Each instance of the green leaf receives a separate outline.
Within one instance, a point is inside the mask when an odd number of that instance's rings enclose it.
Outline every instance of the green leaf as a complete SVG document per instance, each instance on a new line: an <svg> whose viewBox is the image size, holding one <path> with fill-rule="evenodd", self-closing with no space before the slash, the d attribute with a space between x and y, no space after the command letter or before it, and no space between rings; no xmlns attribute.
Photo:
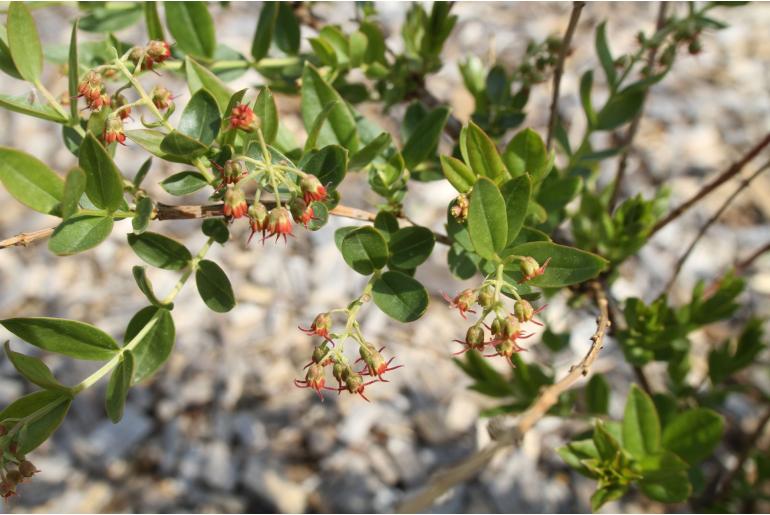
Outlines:
<svg viewBox="0 0 770 515"><path fill-rule="evenodd" d="M529 175L522 175L505 183L501 188L501 193L504 199L507 217L507 236L506 245L515 241L522 227L527 214L532 188L532 182Z"/></svg>
<svg viewBox="0 0 770 515"><path fill-rule="evenodd" d="M270 47L276 22L279 4L275 2L264 2L259 17L251 48L251 54L255 61L258 62L267 55Z"/></svg>
<svg viewBox="0 0 770 515"><path fill-rule="evenodd" d="M63 197L64 181L44 163L32 156L16 149L0 147L0 181L9 193L17 200L33 210L47 214L53 214Z"/></svg>
<svg viewBox="0 0 770 515"><path fill-rule="evenodd" d="M80 19L80 28L85 31L92 32L103 32L107 33L114 32L124 29L133 25L141 18L143 10L141 4L136 3L110 2L103 7L99 7L89 10L88 14Z"/></svg>
<svg viewBox="0 0 770 515"><path fill-rule="evenodd" d="M216 101L212 94L205 89L201 89L195 92L183 111L181 118L177 126L177 131L201 143L206 146L210 145L218 135L221 124L221 115Z"/></svg>
<svg viewBox="0 0 770 515"><path fill-rule="evenodd" d="M150 40L163 41L165 40L164 32L157 8L157 1L144 1L144 10L147 32Z"/></svg>
<svg viewBox="0 0 770 515"><path fill-rule="evenodd" d="M86 176L82 169L78 168L73 168L67 175L65 180L61 203L61 215L64 220L68 219L78 211L79 207L79 202L85 190L86 182Z"/></svg>
<svg viewBox="0 0 770 515"><path fill-rule="evenodd" d="M338 65L337 53L335 51L333 45L323 38L317 37L319 38L309 38L308 40L314 53L322 64L335 69Z"/></svg>
<svg viewBox="0 0 770 515"><path fill-rule="evenodd" d="M196 272L196 283L199 294L209 308L216 312L222 313L230 311L235 305L235 300L233 290L230 281L225 273L218 264L209 260L202 260L198 265Z"/></svg>
<svg viewBox="0 0 770 515"><path fill-rule="evenodd" d="M606 27L606 21L602 21L596 29L595 42L596 51L605 74L609 85L611 89L615 88L617 78L615 68L615 63L607 42Z"/></svg>
<svg viewBox="0 0 770 515"><path fill-rule="evenodd" d="M324 107L331 102L338 102L329 114L328 119L323 125L319 133L318 141L319 145L340 144L352 153L358 151L359 141L355 119L339 94L323 79L315 68L310 65L306 65L302 76L301 103L302 117L306 130L310 131L315 120Z"/></svg>
<svg viewBox="0 0 770 515"><path fill-rule="evenodd" d="M35 83L41 75L43 67L43 52L35 21L24 2L14 1L8 5L7 26L8 44L13 61L20 75L28 82Z"/></svg>
<svg viewBox="0 0 770 515"><path fill-rule="evenodd" d="M368 165L381 153L392 144L392 138L389 133L384 132L380 134L352 156L350 160L349 167L352 170L357 170L363 168Z"/></svg>
<svg viewBox="0 0 770 515"><path fill-rule="evenodd" d="M161 234L150 232L146 232L141 234L127 234L129 244L137 255L144 261L153 266L169 270L180 270L186 267L192 259L192 256L187 248L178 242Z"/></svg>
<svg viewBox="0 0 770 515"><path fill-rule="evenodd" d="M318 114L313 122L312 127L308 133L308 136L304 148L304 152L306 153L316 148L319 134L322 127L332 110L338 103L337 101L333 101L324 106L324 107Z"/></svg>
<svg viewBox="0 0 770 515"><path fill-rule="evenodd" d="M333 189L337 187L343 180L346 174L347 166L347 153L343 148L336 145L329 145L319 150L308 153L299 163L299 167L306 172L316 176L322 184Z"/></svg>
<svg viewBox="0 0 770 515"><path fill-rule="evenodd" d="M587 121L589 128L595 128L597 121L597 116L592 104L591 95L593 80L593 71L588 69L581 77L579 89L580 93L581 104L586 115ZM568 140L565 131L563 141L568 145ZM568 146L566 152L570 153Z"/></svg>
<svg viewBox="0 0 770 515"><path fill-rule="evenodd" d="M207 236L214 238L214 241L223 245L229 240L229 230L226 222L221 218L210 218L203 221L202 226L202 232Z"/></svg>
<svg viewBox="0 0 770 515"><path fill-rule="evenodd" d="M600 256L575 248L544 241L537 241L519 245L505 250L500 257L504 258L512 255L533 257L542 266L550 258L544 274L528 281L527 284L544 288L558 288L582 282L597 276L607 265L607 261ZM516 262L511 265L506 266L506 273L510 273L517 281L523 277Z"/></svg>
<svg viewBox="0 0 770 515"><path fill-rule="evenodd" d="M546 175L552 166L553 162L547 151L545 144L539 134L531 129L525 129L517 134L508 144L503 155L503 159L506 163L510 172L514 177L526 173L530 173L533 184L538 184Z"/></svg>
<svg viewBox="0 0 770 515"><path fill-rule="evenodd" d="M280 2L278 6L278 12L273 37L278 47L287 54L294 55L298 54L300 43L300 27L299 22L294 14L292 5L288 3Z"/></svg>
<svg viewBox="0 0 770 515"><path fill-rule="evenodd" d="M122 418L126 399L134 372L135 364L135 360L131 351L124 351L108 382L106 393L105 408L108 416L113 423L118 423Z"/></svg>
<svg viewBox="0 0 770 515"><path fill-rule="evenodd" d="M85 190L88 197L95 206L111 211L118 210L123 200L123 177L107 151L90 131L85 137L81 145L79 155L79 166L86 174L87 181Z"/></svg>
<svg viewBox="0 0 770 515"><path fill-rule="evenodd" d="M135 130L126 130L126 137L137 144L145 150L158 157L164 160L177 163L190 163L192 156L183 156L171 154L161 149L161 144L167 135L157 130L145 129L137 129Z"/></svg>
<svg viewBox="0 0 770 515"><path fill-rule="evenodd" d="M132 220L132 227L135 234L141 234L146 230L149 224L153 209L153 203L151 198L147 197L142 197L136 204L135 215Z"/></svg>
<svg viewBox="0 0 770 515"><path fill-rule="evenodd" d="M0 94L0 106L8 110L54 122L61 123L67 122L67 118L63 116L55 109L46 104L33 103L32 99L29 95L9 96L11 95Z"/></svg>
<svg viewBox="0 0 770 515"><path fill-rule="evenodd" d="M432 231L424 227L414 226L399 229L393 233L388 242L388 246L391 252L390 265L403 270L409 270L415 268L427 260L430 256L433 250L435 243L435 237Z"/></svg>
<svg viewBox="0 0 770 515"><path fill-rule="evenodd" d="M476 177L472 170L465 165L462 161L451 156L440 155L440 161L445 177L456 190L461 193L466 193L471 190L476 179Z"/></svg>
<svg viewBox="0 0 770 515"><path fill-rule="evenodd" d="M111 359L119 348L116 342L107 334L92 325L77 321L56 318L38 317L36 318L13 318L0 321L5 328L26 342L45 350L84 360L104 360Z"/></svg>
<svg viewBox="0 0 770 515"><path fill-rule="evenodd" d="M644 101L645 94L645 90L641 89L636 89L632 90L626 89L612 96L597 115L595 128L598 130L612 130L632 120L640 110Z"/></svg>
<svg viewBox="0 0 770 515"><path fill-rule="evenodd" d="M591 498L591 508L593 512L597 512L604 504L620 498L625 494L628 488L626 485L619 485L613 484L600 487L594 493Z"/></svg>
<svg viewBox="0 0 770 515"><path fill-rule="evenodd" d="M424 117L414 128L409 138L406 142L402 150L402 154L406 167L411 170L428 158L437 147L445 124L449 116L449 108L441 107L433 110Z"/></svg>
<svg viewBox="0 0 770 515"><path fill-rule="evenodd" d="M371 227L360 227L345 235L340 246L341 252L346 263L357 272L363 275L369 275L382 268L386 265L388 257L388 247L382 235L375 229Z"/></svg>
<svg viewBox="0 0 770 515"><path fill-rule="evenodd" d="M656 455L648 456L638 461L638 466L643 476L639 481L639 487L646 496L654 500L665 503L673 503L685 501L692 494L692 487L688 475L688 464L672 453L665 451Z"/></svg>
<svg viewBox="0 0 770 515"><path fill-rule="evenodd" d="M274 142L278 134L279 125L277 108L274 97L270 89L266 85L260 89L260 91L254 105L254 111L261 121L261 129L266 143L270 144Z"/></svg>
<svg viewBox="0 0 770 515"><path fill-rule="evenodd" d="M66 388L54 377L51 371L43 361L38 358L26 355L12 351L8 342L5 342L5 352L11 362L18 372L29 381L45 389L51 390L62 389Z"/></svg>
<svg viewBox="0 0 770 515"><path fill-rule="evenodd" d="M192 95L201 89L204 89L211 93L215 99L220 110L224 112L233 93L230 89L220 78L189 56L185 57L185 71L188 87Z"/></svg>
<svg viewBox="0 0 770 515"><path fill-rule="evenodd" d="M711 455L722 438L724 431L724 418L714 411L706 408L694 408L678 414L665 427L662 438L663 447L673 452L693 466Z"/></svg>
<svg viewBox="0 0 770 515"><path fill-rule="evenodd" d="M172 308L174 304L167 305L160 301L155 294L151 283L146 274L146 268L143 266L134 266L132 270L133 276L139 289L154 306L161 307L168 307L168 310Z"/></svg>
<svg viewBox="0 0 770 515"><path fill-rule="evenodd" d="M588 412L592 414L603 415L607 414L609 403L610 390L609 385L602 374L595 374L589 381L585 390Z"/></svg>
<svg viewBox="0 0 770 515"><path fill-rule="evenodd" d="M355 226L349 226L347 227L342 227L336 230L334 234L334 238L335 244L338 250L342 251L342 243L345 237L351 232L359 228Z"/></svg>
<svg viewBox="0 0 770 515"><path fill-rule="evenodd" d="M113 226L113 220L111 216L75 215L59 223L48 242L48 249L56 255L71 255L91 249L106 239L111 233Z"/></svg>
<svg viewBox="0 0 770 515"><path fill-rule="evenodd" d="M481 177L475 184L471 193L468 220L468 230L475 250L482 258L490 260L497 260L497 253L503 249L507 243L508 227L505 202L499 189L489 178Z"/></svg>
<svg viewBox="0 0 770 515"><path fill-rule="evenodd" d="M72 27L68 58L68 91L70 98L70 117L73 122L79 123L80 115L78 108L78 104L76 100L78 93L79 64L78 55L77 33L78 29L78 20L76 19Z"/></svg>
<svg viewBox="0 0 770 515"><path fill-rule="evenodd" d="M200 172L194 171L184 171L175 174L163 180L160 184L163 189L171 195L182 196L196 192L208 185L205 177Z"/></svg>
<svg viewBox="0 0 770 515"><path fill-rule="evenodd" d="M390 211L379 211L375 217L373 225L383 236L388 243L390 242L390 238L399 230L399 223L397 218Z"/></svg>
<svg viewBox="0 0 770 515"><path fill-rule="evenodd" d="M176 43L181 50L196 57L212 58L216 47L216 38L214 24L205 2L192 1L188 2L172 2L164 3L166 14L166 20L167 26Z"/></svg>
<svg viewBox="0 0 770 515"><path fill-rule="evenodd" d="M5 27L6 26L0 25L0 70L12 77L21 80L23 80L16 67L11 56L10 50L7 43L7 35Z"/></svg>
<svg viewBox="0 0 770 515"><path fill-rule="evenodd" d="M475 174L489 178L498 183L510 177L493 141L482 129L472 122L470 122L466 131L465 145L467 154L467 158L466 162L471 169Z"/></svg>
<svg viewBox="0 0 770 515"><path fill-rule="evenodd" d="M632 385L627 399L622 426L623 442L623 447L634 456L638 458L657 453L661 447L661 432L659 419L652 399L635 385Z"/></svg>
<svg viewBox="0 0 770 515"><path fill-rule="evenodd" d="M169 310L152 306L148 306L135 314L128 324L124 338L126 344L132 341L148 323L154 323L151 327L133 348L135 363L132 385L148 378L156 372L166 361L170 355L174 345L175 335L175 329L173 319Z"/></svg>
<svg viewBox="0 0 770 515"><path fill-rule="evenodd" d="M208 150L207 146L196 140L175 130L163 138L160 144L160 150L164 153L181 156L186 155L192 157L196 157L202 155Z"/></svg>
<svg viewBox="0 0 770 515"><path fill-rule="evenodd" d="M72 397L66 390L44 390L23 396L6 407L0 414L0 423L10 419L14 421L27 417L35 413L44 413L27 424L21 432L21 438L19 452L25 454L30 452L46 441L62 422L72 402Z"/></svg>
<svg viewBox="0 0 770 515"><path fill-rule="evenodd" d="M429 300L427 291L418 281L407 275L396 271L387 271L374 281L373 288L373 299L376 305L386 314L392 318L403 323L414 321L421 317L426 311Z"/></svg>

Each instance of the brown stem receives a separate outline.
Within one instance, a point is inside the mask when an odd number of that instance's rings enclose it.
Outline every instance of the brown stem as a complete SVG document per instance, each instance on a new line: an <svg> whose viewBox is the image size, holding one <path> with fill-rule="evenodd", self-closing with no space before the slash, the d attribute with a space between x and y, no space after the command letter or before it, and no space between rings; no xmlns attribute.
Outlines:
<svg viewBox="0 0 770 515"><path fill-rule="evenodd" d="M701 228L687 249L678 260L674 268L672 275L663 291L669 291L675 282L684 264L694 249L697 244L711 226L717 221L738 195L750 185L752 181L758 177L763 172L770 167L770 161L757 170L754 174L744 180L724 202L714 214Z"/></svg>
<svg viewBox="0 0 770 515"><path fill-rule="evenodd" d="M617 201L627 166L627 162L631 148L631 144L637 133L642 117L644 105L649 91L648 89L644 94L642 105L630 125L623 141L624 149L620 157L612 192L608 207L611 214L617 202ZM656 32L660 31L665 23L668 4L668 1L660 1L656 25ZM650 48L647 58L647 68L651 69L655 62L658 49L658 45L655 45Z"/></svg>
<svg viewBox="0 0 770 515"><path fill-rule="evenodd" d="M559 396L570 388L580 379L587 376L603 345L604 337L610 325L607 297L602 287L596 280L591 283L600 312L597 318L597 329L591 338L592 343L588 351L581 361L571 367L567 375L554 384L543 390L530 407L517 418L513 426L498 430L492 429L502 425L502 420L506 417L498 417L490 422L490 433L495 441L460 463L436 474L430 479L425 487L407 499L397 507L396 513L412 513L424 511L440 496L451 488L475 476L492 458L499 450L513 444L536 424L558 400Z"/></svg>
<svg viewBox="0 0 770 515"><path fill-rule="evenodd" d="M186 219L198 219L224 216L223 209L223 204L199 205L171 205L159 204L153 214L153 218L160 221ZM49 237L53 232L55 228L48 228L28 233L22 233L16 236L0 241L0 249L8 247L21 245L25 246L35 241ZM373 222L376 215L367 211L342 205L338 205L330 211L330 215L369 222ZM450 246L452 241L447 235L435 233L436 242ZM274 204L269 201L263 201L266 206L270 207Z"/></svg>
<svg viewBox="0 0 770 515"><path fill-rule="evenodd" d="M683 203L658 222L652 229L649 235L650 238L661 229L680 216L695 204L740 172L744 166L759 154L764 148L770 144L770 133L767 133L762 140L753 147L742 157L737 161L733 163L725 170L700 190L688 200Z"/></svg>
<svg viewBox="0 0 770 515"><path fill-rule="evenodd" d="M461 129L462 131L462 122L453 115L450 114L445 125L444 130L452 139L456 141L459 140ZM428 108L432 109L444 104L424 87L420 87L418 90L418 97L421 102L425 104Z"/></svg>
<svg viewBox="0 0 770 515"><path fill-rule="evenodd" d="M735 271L736 275L740 275L750 268L753 263L761 256L766 252L770 251L770 242L769 242L759 248L749 256L743 260L738 262L735 266Z"/></svg>
<svg viewBox="0 0 770 515"><path fill-rule="evenodd" d="M567 29L563 38L557 63L554 70L553 83L553 89L548 126L547 141L547 148L550 152L552 145L553 137L558 117L558 106L559 100L560 84L564 68L564 63L569 52L569 48L582 10L586 3L581 1L575 1L573 5Z"/></svg>

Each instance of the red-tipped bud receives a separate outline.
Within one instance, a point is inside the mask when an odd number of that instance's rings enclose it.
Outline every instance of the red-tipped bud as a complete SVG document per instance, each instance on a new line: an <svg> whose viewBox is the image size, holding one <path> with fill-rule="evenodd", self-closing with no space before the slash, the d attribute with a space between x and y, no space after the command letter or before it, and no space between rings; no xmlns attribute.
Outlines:
<svg viewBox="0 0 770 515"><path fill-rule="evenodd" d="M146 56L152 59L156 63L160 63L171 57L170 45L165 41L154 40L149 42L145 50Z"/></svg>
<svg viewBox="0 0 770 515"><path fill-rule="evenodd" d="M386 361L381 354L382 348L379 350L370 343L364 343L359 348L359 353L361 357L359 361L363 361L367 367L360 373L366 373L372 377L376 376L383 381L387 381L382 377L384 373L403 367L400 365L393 367L389 367L394 358Z"/></svg>
<svg viewBox="0 0 770 515"><path fill-rule="evenodd" d="M126 137L124 130L122 121L119 116L109 116L106 121L103 136L103 138L106 144L110 144L118 141L120 144L124 144Z"/></svg>
<svg viewBox="0 0 770 515"><path fill-rule="evenodd" d="M463 318L466 318L465 313L467 312L476 313L469 308L476 302L477 298L476 293L471 289L467 289L460 292L455 298L450 298L444 293L444 298L450 303L450 307L457 308Z"/></svg>
<svg viewBox="0 0 770 515"><path fill-rule="evenodd" d="M92 71L87 72L83 79L77 85L78 96L86 98L87 103L90 107L92 103L101 97L103 86L102 77L98 72Z"/></svg>
<svg viewBox="0 0 770 515"><path fill-rule="evenodd" d="M253 111L247 104L239 104L233 107L229 120L230 128L233 129L240 129L248 132L252 132L260 127L260 120Z"/></svg>
<svg viewBox="0 0 770 515"><path fill-rule="evenodd" d="M302 388L310 388L315 390L320 399L323 400L322 391L325 385L324 367L317 363L314 363L309 366L304 381L295 380L295 386Z"/></svg>
<svg viewBox="0 0 770 515"><path fill-rule="evenodd" d="M522 299L517 301L514 305L514 309L513 313L516 318L519 322L524 323L530 321L534 315L534 309L528 301Z"/></svg>
<svg viewBox="0 0 770 515"><path fill-rule="evenodd" d="M290 205L290 211L295 222L303 225L306 229L308 225L314 218L313 208L300 198L295 198Z"/></svg>
<svg viewBox="0 0 770 515"><path fill-rule="evenodd" d="M286 242L287 235L292 235L292 225L290 215L287 209L283 207L276 207L269 212L266 231L267 231L269 237L274 235L276 236L276 240L282 236Z"/></svg>
<svg viewBox="0 0 770 515"><path fill-rule="evenodd" d="M246 215L248 210L248 204L246 201L243 191L238 187L228 186L224 196L224 214L226 217L239 218Z"/></svg>
<svg viewBox="0 0 770 515"><path fill-rule="evenodd" d="M300 185L304 201L308 206L314 201L322 201L326 199L328 195L326 189L316 177L312 175L306 175L300 180Z"/></svg>
<svg viewBox="0 0 770 515"><path fill-rule="evenodd" d="M518 282L521 283L526 282L543 274L545 271L551 259L550 256L542 266L531 256L522 257L519 263L520 270L524 277Z"/></svg>
<svg viewBox="0 0 770 515"><path fill-rule="evenodd" d="M330 332L332 325L332 320L329 313L321 313L317 315L309 328L305 328L299 327L299 329L309 335L313 335L322 337L329 340Z"/></svg>
<svg viewBox="0 0 770 515"><path fill-rule="evenodd" d="M244 169L242 164L239 161L227 160L222 168L222 172L223 180L227 183L235 183L241 178L244 173Z"/></svg>
<svg viewBox="0 0 770 515"><path fill-rule="evenodd" d="M268 215L267 208L260 202L256 202L250 206L247 213L251 230L251 234L248 241L250 241L254 234L258 232L266 232Z"/></svg>
<svg viewBox="0 0 770 515"><path fill-rule="evenodd" d="M151 92L151 100L155 107L160 110L164 110L170 107L174 98L170 91L164 87L156 85Z"/></svg>
<svg viewBox="0 0 770 515"><path fill-rule="evenodd" d="M321 345L317 346L314 350L311 358L311 362L324 366L328 364L330 360L326 358L329 354L330 350L326 342L323 342Z"/></svg>
<svg viewBox="0 0 770 515"><path fill-rule="evenodd" d="M127 106L128 102L126 98L121 94L116 94L112 99L112 104L115 108L116 113L117 113L121 120L125 120L125 119L130 117L131 111L131 107Z"/></svg>

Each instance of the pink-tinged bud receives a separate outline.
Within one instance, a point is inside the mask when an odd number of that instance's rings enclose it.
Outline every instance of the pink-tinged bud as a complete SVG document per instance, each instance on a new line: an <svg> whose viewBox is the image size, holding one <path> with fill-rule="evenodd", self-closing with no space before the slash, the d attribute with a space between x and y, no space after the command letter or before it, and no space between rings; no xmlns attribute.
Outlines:
<svg viewBox="0 0 770 515"><path fill-rule="evenodd" d="M130 117L131 111L131 106L125 107L128 103L127 99L121 94L118 94L113 97L112 102L115 108L115 111L122 121Z"/></svg>
<svg viewBox="0 0 770 515"><path fill-rule="evenodd" d="M239 218L246 215L248 210L248 204L246 201L245 195L239 187L228 186L224 196L224 206L223 208L225 217Z"/></svg>
<svg viewBox="0 0 770 515"><path fill-rule="evenodd" d="M20 462L18 467L19 469L19 473L25 478L29 478L40 471L35 467L35 465L29 461L24 460Z"/></svg>
<svg viewBox="0 0 770 515"><path fill-rule="evenodd" d="M151 100L155 107L160 110L164 110L170 107L174 98L169 90L162 86L155 86L151 92Z"/></svg>
<svg viewBox="0 0 770 515"><path fill-rule="evenodd" d="M456 198L454 203L450 209L450 213L457 221L462 222L466 220L468 215L469 205L469 200L465 194L459 194Z"/></svg>
<svg viewBox="0 0 770 515"><path fill-rule="evenodd" d="M2 481L0 484L0 497L7 499L15 495L16 494L15 485L14 485L8 481Z"/></svg>
<svg viewBox="0 0 770 515"><path fill-rule="evenodd" d="M296 380L294 382L296 387L303 388L310 388L315 390L320 399L323 401L322 391L325 386L324 368L320 364L314 363L309 366L304 381Z"/></svg>
<svg viewBox="0 0 770 515"><path fill-rule="evenodd" d="M447 300L452 308L457 308L464 320L466 317L465 312L476 313L469 308L476 302L477 298L476 293L471 289L466 289L459 293L456 297L452 298L448 297L444 292L443 296L445 300Z"/></svg>
<svg viewBox="0 0 770 515"><path fill-rule="evenodd" d="M269 212L267 226L266 230L268 234L267 238L276 235L276 242L282 235L286 243L287 235L292 235L292 226L290 214L286 208L282 207L276 207Z"/></svg>
<svg viewBox="0 0 770 515"><path fill-rule="evenodd" d="M88 100L95 99L101 95L103 84L101 75L92 70L87 72L83 79L78 84L77 89L79 97L84 97Z"/></svg>
<svg viewBox="0 0 770 515"><path fill-rule="evenodd" d="M518 282L521 283L526 282L543 274L545 271L551 259L550 256L541 267L532 256L527 256L520 259L519 265L521 273L523 274L523 278Z"/></svg>
<svg viewBox="0 0 770 515"><path fill-rule="evenodd" d="M153 69L154 64L163 62L171 57L170 45L164 41L153 40L148 43L143 52L144 56L143 69L149 70ZM133 62L137 62L140 57L141 59L142 50L138 48L135 48L129 57Z"/></svg>
<svg viewBox="0 0 770 515"><path fill-rule="evenodd" d="M394 367L390 367L391 362L396 358L394 357L386 361L383 357L381 353L384 348L376 349L371 343L364 343L359 348L360 359L357 361L364 361L366 368L359 373L366 374L373 377L378 377L382 381L387 381L382 377L384 373L403 367L400 365Z"/></svg>
<svg viewBox="0 0 770 515"><path fill-rule="evenodd" d="M330 331L332 327L332 320L329 313L321 313L317 315L309 328L298 327L301 331L309 335L319 336L328 340L330 336Z"/></svg>
<svg viewBox="0 0 770 515"><path fill-rule="evenodd" d="M312 355L311 359L311 363L319 364L322 366L326 366L331 360L327 358L330 350L326 342L324 342L315 348Z"/></svg>
<svg viewBox="0 0 770 515"><path fill-rule="evenodd" d="M314 218L313 208L300 198L295 198L290 205L290 211L295 222L303 225L306 229L308 225Z"/></svg>
<svg viewBox="0 0 770 515"><path fill-rule="evenodd" d="M251 230L251 235L250 235L247 243L251 241L251 239L255 233L260 232L265 233L267 226L268 213L266 207L260 202L256 202L250 206L247 213L249 218L249 222Z"/></svg>
<svg viewBox="0 0 770 515"><path fill-rule="evenodd" d="M108 117L106 121L103 136L103 138L106 144L117 142L124 145L126 137L121 118L113 115Z"/></svg>
<svg viewBox="0 0 770 515"><path fill-rule="evenodd" d="M523 323L527 322L533 318L534 314L534 310L532 306L528 301L522 299L517 301L514 305L514 309L513 313L516 318L519 322Z"/></svg>
<svg viewBox="0 0 770 515"><path fill-rule="evenodd" d="M344 381L345 387L350 393L359 395L365 400L369 403L369 400L364 393L365 387L377 381L364 382L364 380L360 374L352 370L348 372L348 373Z"/></svg>
<svg viewBox="0 0 770 515"><path fill-rule="evenodd" d="M309 205L314 201L322 201L327 199L328 195L327 190L315 176L311 175L306 175L301 178L300 185L305 203Z"/></svg>
<svg viewBox="0 0 770 515"><path fill-rule="evenodd" d="M246 104L238 104L232 109L229 121L230 127L232 129L240 129L248 132L252 132L260 127L260 122L258 118L251 108Z"/></svg>

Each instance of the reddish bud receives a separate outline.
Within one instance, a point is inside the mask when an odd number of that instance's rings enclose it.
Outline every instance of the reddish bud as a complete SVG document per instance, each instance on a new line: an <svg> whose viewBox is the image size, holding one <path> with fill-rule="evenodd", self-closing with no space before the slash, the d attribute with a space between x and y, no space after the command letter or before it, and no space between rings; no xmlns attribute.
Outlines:
<svg viewBox="0 0 770 515"><path fill-rule="evenodd" d="M359 347L360 361L364 361L366 368L360 373L365 373L373 377L376 376L382 381L387 381L382 377L384 373L403 367L403 365L399 365L394 367L390 367L390 364L395 358L386 361L381 354L383 348L377 349L370 343L365 343Z"/></svg>
<svg viewBox="0 0 770 515"><path fill-rule="evenodd" d="M325 385L324 368L320 364L314 363L308 367L305 379L304 381L296 380L294 381L295 385L300 388L309 388L314 389L321 400L324 400L321 392Z"/></svg>
<svg viewBox="0 0 770 515"><path fill-rule="evenodd" d="M121 94L117 94L112 98L112 103L115 107L116 114L123 120L130 117L131 111L131 107L125 107L128 103L126 98Z"/></svg>
<svg viewBox="0 0 770 515"><path fill-rule="evenodd" d="M457 308L463 318L466 318L465 312L476 313L469 308L477 301L476 293L471 289L466 289L459 293L456 297L452 298L448 297L444 292L443 297L450 303L450 307Z"/></svg>
<svg viewBox="0 0 770 515"><path fill-rule="evenodd" d="M249 222L251 229L251 234L248 240L250 242L253 235L258 232L266 233L268 214L266 206L260 202L256 202L250 206L247 213L249 218Z"/></svg>
<svg viewBox="0 0 770 515"><path fill-rule="evenodd" d="M304 200L307 205L309 205L314 201L324 201L327 197L327 190L315 176L311 175L304 175L300 181L300 185Z"/></svg>
<svg viewBox="0 0 770 515"><path fill-rule="evenodd" d="M106 144L110 144L114 142L118 142L124 146L126 137L121 117L112 115L107 118L104 129L103 138Z"/></svg>
<svg viewBox="0 0 770 515"><path fill-rule="evenodd" d="M545 271L551 259L550 257L546 259L545 263L541 266L539 264L531 255L521 258L519 265L520 270L523 276L519 283L525 282L542 275Z"/></svg>
<svg viewBox="0 0 770 515"><path fill-rule="evenodd" d="M224 200L224 214L226 217L239 218L246 215L248 210L248 204L246 201L244 193L240 188L229 185L225 193Z"/></svg>
<svg viewBox="0 0 770 515"><path fill-rule="evenodd" d="M276 241L282 236L283 236L285 243L287 235L292 235L292 225L289 212L285 207L276 207L269 211L266 231L268 235L267 237L276 236Z"/></svg>
<svg viewBox="0 0 770 515"><path fill-rule="evenodd" d="M239 104L233 107L229 120L230 128L233 129L240 129L251 133L261 126L258 118L251 108L246 104Z"/></svg>
<svg viewBox="0 0 770 515"><path fill-rule="evenodd" d="M157 109L162 110L166 109L170 107L174 98L169 90L162 86L155 86L151 92L151 100Z"/></svg>
<svg viewBox="0 0 770 515"><path fill-rule="evenodd" d="M314 218L313 208L303 200L299 198L295 198L290 205L290 211L295 222L303 225L306 229L308 225Z"/></svg>

